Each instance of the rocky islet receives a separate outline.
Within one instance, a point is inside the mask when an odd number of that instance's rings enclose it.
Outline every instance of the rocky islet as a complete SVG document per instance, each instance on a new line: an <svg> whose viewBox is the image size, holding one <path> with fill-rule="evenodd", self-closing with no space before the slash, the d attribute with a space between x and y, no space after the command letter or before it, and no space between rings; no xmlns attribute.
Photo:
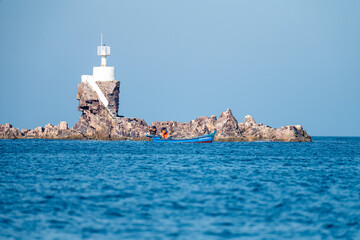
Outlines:
<svg viewBox="0 0 360 240"><path fill-rule="evenodd" d="M168 121L162 122L158 121L148 125L143 119L137 118L119 117L118 114L120 81L112 81L100 82L96 82L110 104L106 108L99 100L98 95L92 89L87 82L81 82L78 86L78 91L77 98L79 102L78 110L82 112L79 120L73 128L69 128L67 122L61 122L56 126L48 124L44 127L38 127L34 129L24 129L20 130L8 123L0 126L0 138L5 139L85 139L108 140L149 140L146 136L150 127L155 126L159 129L166 127L170 136L177 138L194 137L211 133L216 129L217 133L214 140L217 141L275 141L298 142L308 142L312 139L306 132L301 125L293 125L282 127L277 129L257 122L249 115L245 117L244 122L239 123L233 115L230 109L220 114L219 119L214 115L207 117L200 117L187 123L172 121Z"/></svg>

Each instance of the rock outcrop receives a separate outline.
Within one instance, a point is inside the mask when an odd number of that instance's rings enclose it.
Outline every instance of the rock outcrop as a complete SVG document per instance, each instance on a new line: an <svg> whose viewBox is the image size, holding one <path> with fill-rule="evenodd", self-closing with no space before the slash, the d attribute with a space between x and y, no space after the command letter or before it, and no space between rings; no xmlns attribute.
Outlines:
<svg viewBox="0 0 360 240"><path fill-rule="evenodd" d="M109 140L149 140L146 136L150 126L156 126L159 131L163 127L167 128L169 135L175 138L193 137L211 133L216 129L217 133L215 137L215 141L281 141L304 142L311 141L311 138L300 125L294 125L282 127L278 129L274 128L258 123L249 115L245 117L244 122L239 123L233 115L230 109L220 114L219 119L214 115L207 117L200 117L187 123L183 123L174 121L158 122L153 122L149 127L143 119L122 117L118 117L119 93L120 81L107 81L105 82L96 82L106 98L109 106L105 106L98 95L87 82L81 82L78 86L78 93L77 98L79 102L78 110L82 112L79 120L73 128L68 128L67 122L60 122L58 126L48 124L44 127L38 127L33 130L13 128L11 124L0 125L0 138L6 138L10 139L23 138L64 139L86 139Z"/></svg>
<svg viewBox="0 0 360 240"><path fill-rule="evenodd" d="M148 127L146 123L143 119L135 118L118 117L119 91L120 81L107 81L105 82L97 82L98 86L103 92L109 103L108 107L105 107L100 101L96 92L91 89L90 85L85 82L80 83L78 86L78 93L77 98L79 102L78 110L83 112L78 122L74 125L74 130L81 132L86 138L90 139L113 140L123 140L127 139L138 140L147 140L146 135Z"/></svg>
<svg viewBox="0 0 360 240"><path fill-rule="evenodd" d="M151 124L154 125L159 129L166 127L170 135L176 138L193 137L210 133L215 129L217 129L217 133L214 140L217 141L280 141L303 142L310 142L311 138L300 125L294 125L283 127L278 129L267 126L261 123L257 124L251 116L247 115L245 118L243 123L238 123L238 122L233 115L230 109L229 109L219 115L221 116L217 119L213 114L211 117L200 117L187 123L179 123L174 121L160 122L155 122Z"/></svg>
<svg viewBox="0 0 360 240"><path fill-rule="evenodd" d="M6 123L3 125L0 124L0 139L15 139L19 137L21 133L18 128L13 128L12 124Z"/></svg>
<svg viewBox="0 0 360 240"><path fill-rule="evenodd" d="M59 126L55 126L48 124L44 127L38 127L33 130L27 129L22 129L20 132L18 128L13 128L11 124L7 123L3 125L0 124L0 139L23 139L21 138L33 139L85 139L84 135L77 131L73 129L69 129L66 122L60 122Z"/></svg>

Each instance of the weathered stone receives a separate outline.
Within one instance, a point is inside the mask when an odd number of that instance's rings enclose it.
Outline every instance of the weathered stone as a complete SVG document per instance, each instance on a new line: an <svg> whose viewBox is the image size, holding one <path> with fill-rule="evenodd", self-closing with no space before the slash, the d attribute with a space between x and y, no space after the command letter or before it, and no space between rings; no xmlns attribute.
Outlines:
<svg viewBox="0 0 360 240"><path fill-rule="evenodd" d="M44 128L42 127L37 127L34 129L36 137L41 138L42 138L43 132L44 132Z"/></svg>
<svg viewBox="0 0 360 240"><path fill-rule="evenodd" d="M99 100L97 93L91 89L88 83L83 82L78 85L78 93L77 97L79 101L79 105L78 109L83 112L83 113L79 120L74 126L74 130L82 133L86 138L93 139L111 140L134 139L132 140L146 139L148 127L144 120L136 118L121 118L112 116L104 105ZM118 111L119 97L119 91L120 81L108 81L104 82L96 82L109 102L109 108L117 115Z"/></svg>
<svg viewBox="0 0 360 240"><path fill-rule="evenodd" d="M58 126L58 129L61 130L68 130L68 125L66 121L61 121Z"/></svg>
<svg viewBox="0 0 360 240"><path fill-rule="evenodd" d="M31 130L27 132L26 131L25 138L37 138L37 135L35 131L33 130Z"/></svg>
<svg viewBox="0 0 360 240"><path fill-rule="evenodd" d="M221 114L215 125L218 132L216 138L218 139L231 138L235 138L240 136L240 132L238 124L238 122L233 115L231 110L227 109L225 112L221 113Z"/></svg>
<svg viewBox="0 0 360 240"><path fill-rule="evenodd" d="M15 139L21 137L21 134L18 128L13 128L12 124L6 123L3 125L0 124L0 139Z"/></svg>
<svg viewBox="0 0 360 240"><path fill-rule="evenodd" d="M21 136L25 136L25 135L32 130L28 129L22 129L20 133L21 133Z"/></svg>
<svg viewBox="0 0 360 240"><path fill-rule="evenodd" d="M78 109L83 112L83 113L79 120L75 125L73 129L78 131L85 135L87 138L100 139L110 139L110 133L113 125L116 125L116 121L112 119L112 116L108 112L106 108L100 102L97 94L90 86L87 82L83 82L78 85L78 93L77 98L79 101L79 105ZM119 85L119 81L108 81L103 83L97 82L97 83L102 90L105 96L110 96L118 94ZM111 103L109 101L109 106L113 106L114 111L117 115L117 107L114 106L118 104L114 104L117 100L114 99Z"/></svg>
<svg viewBox="0 0 360 240"><path fill-rule="evenodd" d="M286 127L278 129L272 128L261 123L257 124L253 118L249 115L245 117L245 122L241 123L237 122L230 109L222 113L218 120L214 115L210 117L200 117L187 123L181 123L173 121L161 122L155 122L150 125L152 126L156 126L159 134L162 127L166 127L170 136L175 138L194 137L205 134L209 134L215 129L217 129L217 133L214 140L217 141L311 141L311 138L299 125Z"/></svg>
<svg viewBox="0 0 360 240"><path fill-rule="evenodd" d="M246 123L255 124L256 123L254 119L254 118L249 115L247 115L246 117L245 115L244 122Z"/></svg>

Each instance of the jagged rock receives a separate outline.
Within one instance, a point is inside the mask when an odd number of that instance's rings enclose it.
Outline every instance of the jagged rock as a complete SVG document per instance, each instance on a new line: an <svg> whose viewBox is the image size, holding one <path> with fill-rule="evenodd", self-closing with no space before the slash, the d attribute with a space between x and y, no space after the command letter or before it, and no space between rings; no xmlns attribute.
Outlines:
<svg viewBox="0 0 360 240"><path fill-rule="evenodd" d="M79 120L75 125L73 129L78 131L85 135L87 138L100 139L110 139L111 131L117 124L116 120L112 119L112 116L109 114L107 109L101 103L96 92L91 89L90 85L86 82L81 82L78 86L78 93L77 98L79 102L78 110L83 112ZM118 97L116 98L111 96L118 96L120 83L119 81L108 81L106 82L97 82L99 87L107 98L108 100L111 95L109 103L109 107L117 114Z"/></svg>
<svg viewBox="0 0 360 240"><path fill-rule="evenodd" d="M93 139L111 140L118 139L122 139L145 140L148 127L144 120L136 118L121 118L117 117L115 118L110 114L108 109L100 102L97 93L91 89L90 85L86 82L83 82L78 85L78 93L77 98L79 101L79 105L78 109L83 112L83 113L79 120L75 125L73 129L82 133L86 138ZM120 81L107 81L105 82L96 82L109 102L109 109L116 115L118 114L119 94Z"/></svg>
<svg viewBox="0 0 360 240"><path fill-rule="evenodd" d="M254 124L256 123L254 119L254 118L249 115L247 115L246 117L245 115L244 121L245 123L249 123Z"/></svg>
<svg viewBox="0 0 360 240"><path fill-rule="evenodd" d="M253 118L249 115L245 117L245 122L241 123L237 122L230 109L220 114L219 120L213 115L210 117L200 117L187 123L181 123L173 121L161 122L155 122L150 125L152 126L156 126L159 134L162 127L166 127L170 136L176 138L193 137L213 132L214 128L218 130L214 140L217 141L263 141L267 140L274 141L311 141L311 137L304 131L300 125L284 127L279 129L272 128L261 123L257 124Z"/></svg>
<svg viewBox="0 0 360 240"><path fill-rule="evenodd" d="M24 138L37 138L37 134L36 134L35 130L29 130L31 131L27 131L24 136Z"/></svg>
<svg viewBox="0 0 360 240"><path fill-rule="evenodd" d="M34 129L36 137L41 138L42 138L43 132L44 132L44 128L42 127L37 127Z"/></svg>
<svg viewBox="0 0 360 240"><path fill-rule="evenodd" d="M146 135L148 132L148 126L144 120L143 119L135 118L122 118L117 121L117 122L112 129L110 133L110 139L116 139L120 140L122 139L143 140L147 140Z"/></svg>
<svg viewBox="0 0 360 240"><path fill-rule="evenodd" d="M85 138L81 133L76 131L72 129L65 129L64 126L60 130L58 126L54 126L50 124L46 124L45 128L41 127L38 127L33 130L27 129L22 129L20 132L18 128L13 128L12 125L7 123L2 126L0 123L0 139L11 139L32 138L55 139L85 139Z"/></svg>
<svg viewBox="0 0 360 240"><path fill-rule="evenodd" d="M152 126L156 126L160 134L160 130L162 127L166 127L168 132L169 136L176 138L195 137L201 135L207 134L214 131L216 127L216 116L212 115L211 117L200 117L194 120L192 120L188 123L182 123L174 121L158 122L154 122L150 125Z"/></svg>
<svg viewBox="0 0 360 240"><path fill-rule="evenodd" d="M18 128L13 128L12 124L6 123L3 125L0 124L0 139L15 139L20 137L21 135L21 134Z"/></svg>
<svg viewBox="0 0 360 240"><path fill-rule="evenodd" d="M118 81L107 81L105 82L97 82L97 83L99 87L102 91L109 102L109 107L114 113L118 114L119 100L120 86L120 82Z"/></svg>
<svg viewBox="0 0 360 240"><path fill-rule="evenodd" d="M265 125L261 123L257 124L251 116L247 115L244 120L244 123L239 123L239 127L243 136L244 140L249 141L263 140L278 141L302 141L306 142L311 141L311 137L306 133L300 125L283 127L278 129Z"/></svg>
<svg viewBox="0 0 360 240"><path fill-rule="evenodd" d="M49 124L46 125L41 136L43 138L51 139L56 137L58 135L58 131L57 127L54 126L49 123Z"/></svg>
<svg viewBox="0 0 360 240"><path fill-rule="evenodd" d="M22 129L20 133L21 133L21 136L24 136L31 131L33 130L27 129Z"/></svg>
<svg viewBox="0 0 360 240"><path fill-rule="evenodd" d="M227 138L235 138L240 137L240 132L238 124L238 122L233 115L231 110L227 109L226 111L222 113L216 123L216 128L218 132L216 138L217 136L217 140Z"/></svg>
<svg viewBox="0 0 360 240"><path fill-rule="evenodd" d="M246 125L247 123L249 127L250 126L257 123L255 122L254 118L249 115L247 115L246 117L245 115L244 121Z"/></svg>

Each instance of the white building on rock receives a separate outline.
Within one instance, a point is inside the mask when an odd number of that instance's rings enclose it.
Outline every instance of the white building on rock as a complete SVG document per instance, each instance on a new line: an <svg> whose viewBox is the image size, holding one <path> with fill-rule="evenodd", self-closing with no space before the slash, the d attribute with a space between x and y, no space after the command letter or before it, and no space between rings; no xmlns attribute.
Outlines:
<svg viewBox="0 0 360 240"><path fill-rule="evenodd" d="M101 66L97 67L93 67L93 75L83 75L81 76L82 82L84 82L90 79L92 80L99 81L114 81L115 79L115 68L112 66L107 66L107 56L110 56L110 46L105 46L107 45L103 44L102 37L102 33L101 35L101 46L97 46L97 55L102 57L101 58Z"/></svg>
<svg viewBox="0 0 360 240"><path fill-rule="evenodd" d="M108 108L109 103L103 92L101 90L96 82L113 81L115 81L115 68L112 66L107 66L107 56L110 56L110 46L105 46L107 45L103 44L102 33L101 36L101 44L97 49L97 55L102 57L101 58L101 66L97 67L93 67L93 75L82 75L81 77L81 81L84 82L88 83L90 86L97 94L101 103L106 107L112 116L116 117L116 114L111 111L112 110Z"/></svg>

